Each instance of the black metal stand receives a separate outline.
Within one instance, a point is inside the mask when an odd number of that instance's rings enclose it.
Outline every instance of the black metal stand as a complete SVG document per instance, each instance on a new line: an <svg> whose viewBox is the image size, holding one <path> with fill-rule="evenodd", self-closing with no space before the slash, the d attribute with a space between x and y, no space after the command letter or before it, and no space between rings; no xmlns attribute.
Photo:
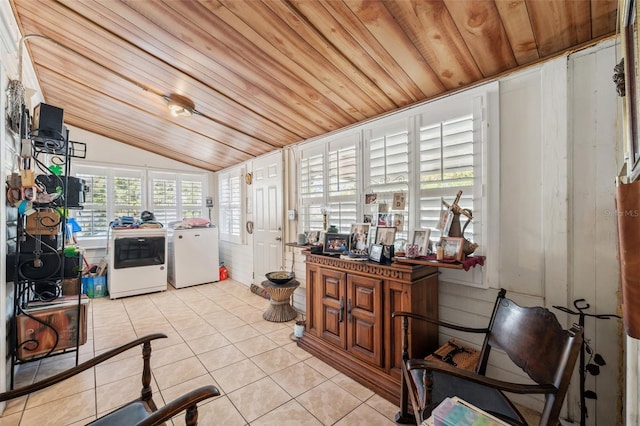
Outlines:
<svg viewBox="0 0 640 426"><path fill-rule="evenodd" d="M606 363L603 357L599 354L593 353L593 349L589 345L585 337L581 346L579 371L580 381L580 410L581 412L580 425L585 426L588 415L586 405L586 399L597 399L597 394L593 391L585 389L586 371L595 376L600 373L600 366L604 366ZM579 324L584 330L585 322L585 317L592 317L598 319L622 318L615 314L590 314L583 312L591 307L584 299L575 299L573 305L576 311L560 306L552 306L568 314L579 316ZM588 353L590 357L587 364L586 357L585 353ZM594 363L591 363L592 359Z"/></svg>

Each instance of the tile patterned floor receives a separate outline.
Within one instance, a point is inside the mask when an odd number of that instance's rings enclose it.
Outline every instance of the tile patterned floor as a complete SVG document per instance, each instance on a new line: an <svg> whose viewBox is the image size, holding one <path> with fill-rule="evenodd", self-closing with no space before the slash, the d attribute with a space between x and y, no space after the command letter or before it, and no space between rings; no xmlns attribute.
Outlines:
<svg viewBox="0 0 640 426"><path fill-rule="evenodd" d="M169 337L152 342L152 362L154 399L159 406L198 386L213 384L221 390L221 396L204 402L199 409L199 425L338 425L394 425L393 420L397 407L301 349L290 339L294 322L276 323L264 321L262 315L269 302L233 280L175 290L171 287L165 292L113 300L106 298L92 300L88 311L88 342L79 349L80 362L139 336L154 332L163 332ZM82 425L139 395L141 362L140 351L133 349L74 378L46 390L8 402L0 421L1 426ZM21 365L16 376L16 386L41 379L72 366L75 361L75 353ZM183 417L173 418L173 425L184 425Z"/></svg>

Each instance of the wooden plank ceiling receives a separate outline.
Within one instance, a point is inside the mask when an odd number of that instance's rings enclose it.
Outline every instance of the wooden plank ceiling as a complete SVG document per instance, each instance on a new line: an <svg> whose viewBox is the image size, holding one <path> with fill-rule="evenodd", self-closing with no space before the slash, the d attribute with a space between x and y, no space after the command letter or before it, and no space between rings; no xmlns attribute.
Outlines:
<svg viewBox="0 0 640 426"><path fill-rule="evenodd" d="M216 171L274 150L319 135L486 80L503 73L615 34L617 0L474 0L470 1L372 0L202 0L198 1L158 0L10 0L23 37L33 33L24 42L33 62L46 102L64 109L65 123L204 169ZM197 113L190 117L172 117L163 98L173 93L192 99Z"/></svg>

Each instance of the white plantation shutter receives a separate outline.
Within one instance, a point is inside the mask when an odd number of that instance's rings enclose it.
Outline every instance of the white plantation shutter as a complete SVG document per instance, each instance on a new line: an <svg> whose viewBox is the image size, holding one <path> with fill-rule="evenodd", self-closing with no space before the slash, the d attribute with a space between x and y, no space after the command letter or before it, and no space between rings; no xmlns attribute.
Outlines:
<svg viewBox="0 0 640 426"><path fill-rule="evenodd" d="M301 150L300 167L300 192L301 212L300 216L303 231L323 230L323 219L322 210L326 209L329 215L328 224L337 226L341 232L350 232L351 224L357 222L357 204L356 200L358 191L357 178L359 164L358 163L357 149L358 135L351 134L333 141L315 149L305 149Z"/></svg>
<svg viewBox="0 0 640 426"><path fill-rule="evenodd" d="M436 241L441 237L437 228L443 199L450 204L460 189L463 193L459 203L462 208L471 210L474 218L465 231L465 237L480 245L477 255L491 253L483 238L489 225L484 221L489 197L492 193L492 200L497 200L497 191L486 187L497 183L496 174L499 170L499 164L490 169L487 164L499 161L499 100L498 83L492 83L461 92L440 100L413 107L363 124L334 135L308 143L300 151L300 192L303 230L322 230L321 208L326 207L330 212L329 224L338 225L341 231L349 231L347 224L363 222L361 214L372 214L374 223L381 203L386 203L393 225L397 224L396 217L401 216L404 222L401 230L396 232L396 245L409 240L413 231L420 228L431 228L431 240ZM469 271L441 270L441 280L465 285L482 286L484 269L479 268ZM405 198L404 210L394 210L394 195L399 193ZM377 194L377 203L365 205L365 194ZM461 228L467 219L461 216ZM371 227L372 237L377 232Z"/></svg>
<svg viewBox="0 0 640 426"><path fill-rule="evenodd" d="M474 110L473 102L468 102L459 108L457 115L440 122L431 122L427 113L421 117L422 123L419 129L419 179L420 215L418 219L419 228L431 228L431 241L437 241L441 235L437 227L443 207L441 202L443 198L449 204L453 202L459 190L463 191L459 203L460 207L471 210L475 216L480 217L481 200L475 195L482 191L474 187L474 182L481 182L482 172L480 127L482 115ZM467 225L464 236L473 242L480 238L480 228L474 229L474 220ZM467 222L467 218L461 214L460 220L461 228Z"/></svg>
<svg viewBox="0 0 640 426"><path fill-rule="evenodd" d="M303 230L307 231L322 230L323 224L322 208L324 201L324 152L312 153L305 157L300 158L300 189L301 207L300 218L302 222Z"/></svg>
<svg viewBox="0 0 640 426"><path fill-rule="evenodd" d="M336 225L340 231L346 233L350 232L351 225L357 222L356 217L357 170L356 147L354 142L345 146L331 146L328 155L329 160L328 165L329 188L327 201L329 210L329 225Z"/></svg>
<svg viewBox="0 0 640 426"><path fill-rule="evenodd" d="M226 241L238 243L242 243L242 237L243 237L241 225L244 221L243 214L242 201L244 198L244 185L240 185L243 172L242 168L236 168L220 175L219 180L219 187L220 201L219 205L220 227L220 239Z"/></svg>
<svg viewBox="0 0 640 426"><path fill-rule="evenodd" d="M205 194L204 181L204 177L198 180L195 177L190 176L186 177L183 177L180 182L181 206L181 218L187 218L202 217L204 213L203 213Z"/></svg>
<svg viewBox="0 0 640 426"><path fill-rule="evenodd" d="M154 214L156 221L160 222L166 225L170 222L178 220L178 194L177 181L175 176L160 176L152 177L152 206L151 210Z"/></svg>
<svg viewBox="0 0 640 426"><path fill-rule="evenodd" d="M72 211L73 216L83 230L76 235L85 242L85 246L104 246L109 233L110 223L119 216L134 216L139 219L141 212L145 210L152 211L158 220L164 224L185 217L202 216L207 177L205 173L170 173L138 168L127 169L82 164L84 165L73 165L73 175L85 180L89 189L85 196L85 202L82 209Z"/></svg>
<svg viewBox="0 0 640 426"><path fill-rule="evenodd" d="M134 216L139 217L143 209L143 195L142 191L143 185L143 172L139 170L133 170L115 169L113 175L113 189L114 199L113 203L114 209L114 215L118 217L123 216Z"/></svg>
<svg viewBox="0 0 640 426"><path fill-rule="evenodd" d="M369 171L367 192L377 193L378 203L387 203L390 215L401 215L403 219L403 226L396 231L396 240L407 240L409 221L409 200L407 196L404 210L392 210L393 194L401 192L408 194L409 184L409 133L407 120L402 120L390 125L380 127L370 131L369 142ZM375 216L372 221L376 223Z"/></svg>
<svg viewBox="0 0 640 426"><path fill-rule="evenodd" d="M150 209L154 214L157 220L166 226L171 222L193 217L203 217L204 193L204 175L181 174L152 172L150 173L152 201Z"/></svg>
<svg viewBox="0 0 640 426"><path fill-rule="evenodd" d="M76 235L79 237L102 237L106 238L109 223L112 218L108 215L107 208L108 202L107 179L106 173L99 171L95 172L100 174L78 173L77 177L84 180L89 190L85 195L85 202L82 210L75 210L74 217L83 230Z"/></svg>
<svg viewBox="0 0 640 426"><path fill-rule="evenodd" d="M403 129L392 128L389 132L379 135L373 134L369 142L369 155L370 165L369 180L371 191L378 194L391 193L407 189L408 175L408 151L409 147L408 132L405 125Z"/></svg>

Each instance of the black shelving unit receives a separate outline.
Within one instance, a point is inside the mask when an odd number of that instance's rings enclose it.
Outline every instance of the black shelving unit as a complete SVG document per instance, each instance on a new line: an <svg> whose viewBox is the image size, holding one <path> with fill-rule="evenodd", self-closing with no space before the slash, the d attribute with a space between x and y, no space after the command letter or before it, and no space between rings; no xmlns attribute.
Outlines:
<svg viewBox="0 0 640 426"><path fill-rule="evenodd" d="M7 275L7 281L14 281L13 314L10 321L9 335L11 366L11 389L14 385L15 367L20 364L37 361L49 357L75 351L78 364L78 348L81 344L83 320L81 283L82 257L81 253L70 254L66 246L66 223L69 210L82 208L75 198L70 205L70 186L79 182L70 177L71 158L86 158L86 143L69 141L68 132L58 133L45 132L35 129L29 133L21 130L20 134L27 136L22 141L22 153L29 152L30 156L21 157L30 160L35 184L30 188L21 186L22 199L15 222L15 252L7 254L7 268L13 268ZM77 299L62 299L62 281L68 278L75 278ZM45 190L40 193L56 194L50 197L39 197L37 187ZM58 314L51 313L53 308L67 310ZM35 177L34 164L40 173Z"/></svg>

